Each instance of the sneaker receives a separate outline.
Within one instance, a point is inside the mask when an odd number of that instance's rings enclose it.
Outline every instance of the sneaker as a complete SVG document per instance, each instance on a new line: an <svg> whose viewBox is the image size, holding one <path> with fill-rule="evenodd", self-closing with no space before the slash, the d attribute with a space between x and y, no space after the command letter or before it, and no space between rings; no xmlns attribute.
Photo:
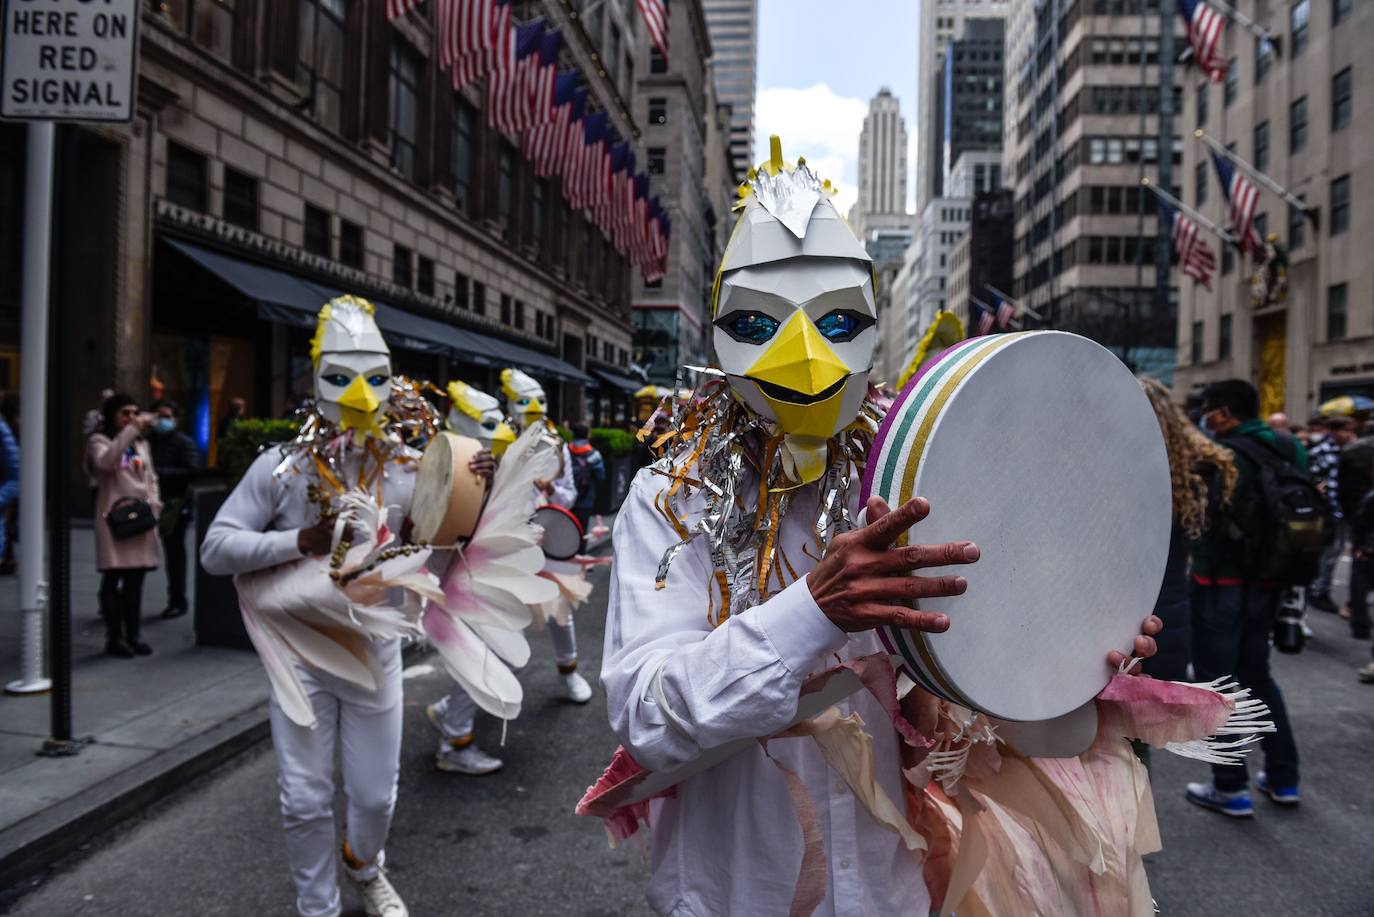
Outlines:
<svg viewBox="0 0 1374 917"><path fill-rule="evenodd" d="M1361 682L1370 683L1374 683L1374 660L1357 670L1357 674Z"/></svg>
<svg viewBox="0 0 1374 917"><path fill-rule="evenodd" d="M369 917L409 917L409 911L383 870L379 870L376 876L370 879L362 879L347 866L344 871L357 889L362 900L365 914Z"/></svg>
<svg viewBox="0 0 1374 917"><path fill-rule="evenodd" d="M1188 783L1186 791L1187 800L1201 807L1211 809L1232 817L1249 817L1254 814L1249 791L1225 792L1217 791L1211 782L1203 783Z"/></svg>
<svg viewBox="0 0 1374 917"><path fill-rule="evenodd" d="M561 680L565 697L573 703L584 704L590 700L593 694L590 684L577 672L573 671L561 675Z"/></svg>
<svg viewBox="0 0 1374 917"><path fill-rule="evenodd" d="M1264 771L1260 771L1257 776L1255 786L1258 791L1267 795L1275 803L1287 806L1296 806L1300 801L1297 784L1286 787L1279 787L1271 786L1267 779L1267 775Z"/></svg>
<svg viewBox="0 0 1374 917"><path fill-rule="evenodd" d="M435 760L435 767L442 771L473 776L479 776L493 773L503 768L503 761L484 752L470 741L464 747L454 747L449 740L441 740Z"/></svg>

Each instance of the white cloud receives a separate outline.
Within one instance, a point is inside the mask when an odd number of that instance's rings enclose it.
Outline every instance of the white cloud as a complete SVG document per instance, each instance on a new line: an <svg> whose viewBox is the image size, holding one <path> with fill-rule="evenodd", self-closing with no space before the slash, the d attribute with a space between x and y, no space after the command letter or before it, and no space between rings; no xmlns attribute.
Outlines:
<svg viewBox="0 0 1374 917"><path fill-rule="evenodd" d="M811 167L823 178L828 178L837 188L835 203L841 213L846 215L857 196L857 165L859 137L869 105L862 99L837 95L824 82L805 88L765 88L757 93L755 105L755 163L766 159L768 154L768 137L776 133L782 140L784 156L790 160L803 155Z"/></svg>

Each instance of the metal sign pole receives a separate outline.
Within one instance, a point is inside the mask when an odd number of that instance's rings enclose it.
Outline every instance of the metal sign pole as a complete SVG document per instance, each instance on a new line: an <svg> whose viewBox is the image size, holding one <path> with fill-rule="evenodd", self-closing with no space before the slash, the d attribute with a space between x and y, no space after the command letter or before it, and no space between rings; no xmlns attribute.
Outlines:
<svg viewBox="0 0 1374 917"><path fill-rule="evenodd" d="M55 128L52 122L32 122L27 127L24 263L22 286L21 377L21 491L19 507L19 559L20 605L22 610L21 677L5 686L8 693L25 694L48 691L52 682L43 676L43 622L46 599L43 578L46 445L45 431L48 369L49 298Z"/></svg>

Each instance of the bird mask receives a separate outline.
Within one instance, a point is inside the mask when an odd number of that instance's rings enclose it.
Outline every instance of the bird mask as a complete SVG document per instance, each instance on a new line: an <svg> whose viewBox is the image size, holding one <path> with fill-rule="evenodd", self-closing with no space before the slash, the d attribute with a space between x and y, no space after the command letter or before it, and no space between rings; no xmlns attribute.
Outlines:
<svg viewBox="0 0 1374 917"><path fill-rule="evenodd" d="M320 415L343 431L354 431L357 436L380 435L380 421L390 394L391 370L389 350L376 324L373 305L363 298L346 295L336 298L325 304L320 311L310 353L314 369L315 394Z"/></svg>
<svg viewBox="0 0 1374 917"><path fill-rule="evenodd" d="M510 425L506 421L497 399L460 381L454 381L448 385L447 390L451 403L447 416L447 427L452 432L478 440L495 455L499 457L516 438Z"/></svg>
<svg viewBox="0 0 1374 917"><path fill-rule="evenodd" d="M547 410L547 399L542 386L534 379L518 369L509 368L503 370L500 377L503 392L507 400L507 413L516 428L522 430L545 417Z"/></svg>

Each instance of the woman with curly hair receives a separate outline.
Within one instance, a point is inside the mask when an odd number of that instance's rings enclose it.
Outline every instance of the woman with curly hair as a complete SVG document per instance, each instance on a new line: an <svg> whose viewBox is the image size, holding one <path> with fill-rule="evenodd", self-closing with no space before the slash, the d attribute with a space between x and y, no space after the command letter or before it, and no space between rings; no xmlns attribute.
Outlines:
<svg viewBox="0 0 1374 917"><path fill-rule="evenodd" d="M1229 503L1238 476L1230 451L1210 440L1192 423L1164 385L1151 377L1142 376L1139 381L1158 418L1165 443L1170 467L1172 490L1173 528L1166 571L1154 613L1164 621L1164 629L1156 638L1158 653L1144 663L1144 670L1152 676L1170 680L1187 680L1187 667L1191 657L1188 569L1188 544L1202 535L1214 507Z"/></svg>

